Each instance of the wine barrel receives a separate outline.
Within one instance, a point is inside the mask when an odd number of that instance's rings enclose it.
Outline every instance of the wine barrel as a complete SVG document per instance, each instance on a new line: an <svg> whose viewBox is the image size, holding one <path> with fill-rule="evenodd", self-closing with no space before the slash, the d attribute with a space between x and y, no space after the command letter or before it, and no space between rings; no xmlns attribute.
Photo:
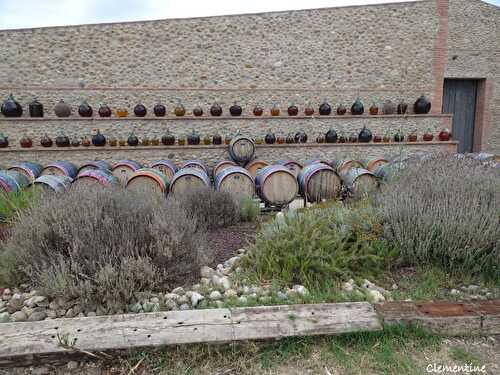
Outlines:
<svg viewBox="0 0 500 375"><path fill-rule="evenodd" d="M271 165L259 170L255 179L257 193L262 200L271 205L276 206L283 206L288 204L296 198L298 191L298 186L297 179L289 169L281 165Z"/></svg>
<svg viewBox="0 0 500 375"><path fill-rule="evenodd" d="M98 170L96 169L103 170L107 170L111 171L112 169L112 165L108 162L104 160L97 160L82 164L78 170L78 174L88 170Z"/></svg>
<svg viewBox="0 0 500 375"><path fill-rule="evenodd" d="M333 168L323 163L309 164L303 168L298 178L301 195L309 202L320 202L325 199L333 199L339 196L342 188L342 183L340 178Z"/></svg>
<svg viewBox="0 0 500 375"><path fill-rule="evenodd" d="M179 169L191 168L195 168L204 171L208 176L209 172L208 169L204 163L202 161L198 160L190 160L181 165L183 166Z"/></svg>
<svg viewBox="0 0 500 375"><path fill-rule="evenodd" d="M391 177L395 174L404 169L405 165L405 163L400 162L397 162L393 163L388 163L380 165L373 171L374 175L378 178L383 179L387 179Z"/></svg>
<svg viewBox="0 0 500 375"><path fill-rule="evenodd" d="M185 168L178 171L174 176L171 182L170 187L170 192L175 193L182 194L182 192L192 189L210 188L211 184L208 176L205 172L198 168Z"/></svg>
<svg viewBox="0 0 500 375"><path fill-rule="evenodd" d="M321 163L330 166L332 166L331 163L323 159L319 159L320 158L316 159L309 159L305 161L303 165L306 166L308 165Z"/></svg>
<svg viewBox="0 0 500 375"><path fill-rule="evenodd" d="M175 174L178 170L177 166L171 161L166 159L162 159L156 161L151 164L151 168L157 169L158 170L164 174L167 178L169 182L170 182Z"/></svg>
<svg viewBox="0 0 500 375"><path fill-rule="evenodd" d="M8 193L17 193L30 185L30 181L27 176L22 173L16 171L8 170L0 170L0 188L3 192Z"/></svg>
<svg viewBox="0 0 500 375"><path fill-rule="evenodd" d="M336 171L339 175L353 168L364 168L364 166L362 162L357 160L351 159L341 159L332 162L332 165Z"/></svg>
<svg viewBox="0 0 500 375"><path fill-rule="evenodd" d="M250 162L245 166L245 170L246 168L254 178L255 178L257 174L259 171L260 170L270 165L266 162L261 160L254 160Z"/></svg>
<svg viewBox="0 0 500 375"><path fill-rule="evenodd" d="M122 186L125 186L129 178L134 172L142 167L139 163L132 160L125 159L118 162L113 166L112 173L119 181Z"/></svg>
<svg viewBox="0 0 500 375"><path fill-rule="evenodd" d="M99 169L89 169L87 170L81 171L73 182L73 186L94 186L98 185L106 187L116 187L120 184L118 180L109 170Z"/></svg>
<svg viewBox="0 0 500 375"><path fill-rule="evenodd" d="M15 164L10 167L9 170L11 170L19 172L25 175L30 181L30 183L33 183L36 178L40 175L43 169L43 166L37 163L29 162L22 162Z"/></svg>
<svg viewBox="0 0 500 375"><path fill-rule="evenodd" d="M217 191L229 192L237 196L245 196L252 197L255 193L255 184L254 179L250 173L244 168L237 166L231 166L224 169L217 174L215 178L215 187Z"/></svg>
<svg viewBox="0 0 500 375"><path fill-rule="evenodd" d="M127 189L131 189L137 191L146 191L150 192L159 193L166 195L169 189L169 180L166 175L157 169L151 168L142 168L135 171L129 179L126 184Z"/></svg>
<svg viewBox="0 0 500 375"><path fill-rule="evenodd" d="M363 165L364 163L364 168L372 172L377 169L380 165L383 165L389 163L387 162L389 161L384 158L378 157L380 158L373 158L364 160Z"/></svg>
<svg viewBox="0 0 500 375"><path fill-rule="evenodd" d="M352 195L357 197L361 196L366 195L374 191L378 187L378 182L376 176L371 172L363 168L352 168L340 175L346 187L348 192Z"/></svg>
<svg viewBox="0 0 500 375"><path fill-rule="evenodd" d="M43 175L34 180L34 185L43 187L45 191L62 192L68 191L70 187L73 180L71 177L63 175Z"/></svg>
<svg viewBox="0 0 500 375"><path fill-rule="evenodd" d="M252 160L255 152L255 145L252 139L248 137L241 136L237 136L231 140L228 150L230 156L235 162L240 164L244 164Z"/></svg>
<svg viewBox="0 0 500 375"><path fill-rule="evenodd" d="M282 165L286 167L297 177L298 177L303 167L304 166L300 163L294 160L283 160L285 161L280 161L276 164Z"/></svg>
<svg viewBox="0 0 500 375"><path fill-rule="evenodd" d="M237 166L237 164L232 161L228 160L224 160L219 162L213 167L212 174L214 176L216 176L223 170L230 167Z"/></svg>
<svg viewBox="0 0 500 375"><path fill-rule="evenodd" d="M49 164L44 167L40 175L58 175L67 176L73 179L76 177L78 169L77 169L76 165L70 162L61 160Z"/></svg>

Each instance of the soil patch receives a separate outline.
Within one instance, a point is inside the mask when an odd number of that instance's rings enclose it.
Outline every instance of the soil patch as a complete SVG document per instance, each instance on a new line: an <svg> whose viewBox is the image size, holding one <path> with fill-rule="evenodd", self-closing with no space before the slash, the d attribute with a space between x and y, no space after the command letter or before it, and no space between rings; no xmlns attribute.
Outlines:
<svg viewBox="0 0 500 375"><path fill-rule="evenodd" d="M222 263L232 257L235 251L245 246L249 243L252 243L257 230L257 225L254 223L240 223L240 224L228 227L215 229L209 232L207 236L208 243L212 248L214 252L214 262L208 266L216 268L217 264Z"/></svg>

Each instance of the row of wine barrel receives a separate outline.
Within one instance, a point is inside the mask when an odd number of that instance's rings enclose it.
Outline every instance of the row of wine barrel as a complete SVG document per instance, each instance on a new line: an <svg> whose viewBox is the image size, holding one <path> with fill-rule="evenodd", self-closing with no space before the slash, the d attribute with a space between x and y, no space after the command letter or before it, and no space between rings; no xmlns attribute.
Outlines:
<svg viewBox="0 0 500 375"><path fill-rule="evenodd" d="M316 202L337 197L345 192L356 195L371 191L377 187L377 177L386 177L389 170L387 160L382 158L376 158L361 162L350 158L331 163L321 160L312 160L302 164L292 160L285 161L271 165L263 161L255 160L249 163L243 168L228 160L221 161L214 166L212 173L215 189L232 193L239 196L253 196L255 192L265 202L270 205L281 206L290 203L299 193L310 202ZM8 171L3 171L0 175L0 187L5 191L18 190L30 184L40 184L56 191L66 190L72 182L76 185L97 184L105 186L125 186L131 189L148 189L165 194L184 191L196 187L211 187L211 177L208 169L203 162L196 160L186 162L179 168L169 160L157 160L148 169L133 160L123 160L113 165L101 159L84 164L79 168L67 161L58 161L43 167L37 163L24 162L11 166ZM16 176L17 180L22 179L17 189L9 189L9 184L1 179L12 179L4 175L21 174L22 177Z"/></svg>

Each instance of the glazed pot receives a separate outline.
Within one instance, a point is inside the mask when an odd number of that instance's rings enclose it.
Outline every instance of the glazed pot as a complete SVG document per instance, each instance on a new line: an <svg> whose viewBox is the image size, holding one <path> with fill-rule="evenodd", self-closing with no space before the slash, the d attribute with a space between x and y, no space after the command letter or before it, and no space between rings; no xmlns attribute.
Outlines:
<svg viewBox="0 0 500 375"><path fill-rule="evenodd" d="M373 142L376 143L381 143L382 141L382 137L379 135L374 135L373 138Z"/></svg>
<svg viewBox="0 0 500 375"><path fill-rule="evenodd" d="M193 114L194 116L199 117L203 115L203 109L200 107L198 106L193 109Z"/></svg>
<svg viewBox="0 0 500 375"><path fill-rule="evenodd" d="M105 146L106 142L106 138L101 134L99 130L97 130L96 134L92 135L91 141L94 146L101 147Z"/></svg>
<svg viewBox="0 0 500 375"><path fill-rule="evenodd" d="M32 143L32 139L30 137L24 136L20 139L20 146L23 148L31 148L33 144Z"/></svg>
<svg viewBox="0 0 500 375"><path fill-rule="evenodd" d="M342 134L342 136L341 134L338 138L338 143L347 143L347 139L348 140L346 136Z"/></svg>
<svg viewBox="0 0 500 375"><path fill-rule="evenodd" d="M156 117L164 117L166 114L166 108L163 104L159 103L157 103L153 108L153 112Z"/></svg>
<svg viewBox="0 0 500 375"><path fill-rule="evenodd" d="M416 133L413 132L409 134L408 139L409 142L417 142L418 138L418 137Z"/></svg>
<svg viewBox="0 0 500 375"><path fill-rule="evenodd" d="M190 145L199 145L200 143L200 138L199 134L198 134L193 130L191 134L188 135L187 140L187 144Z"/></svg>
<svg viewBox="0 0 500 375"><path fill-rule="evenodd" d="M294 139L295 143L307 143L308 137L306 133L302 131L300 131L296 133Z"/></svg>
<svg viewBox="0 0 500 375"><path fill-rule="evenodd" d="M362 115L364 112L364 107L359 97L356 100L351 107L351 114L354 115Z"/></svg>
<svg viewBox="0 0 500 375"><path fill-rule="evenodd" d="M116 112L117 116L121 118L129 116L128 115L128 110L125 108L119 108L121 109L117 109Z"/></svg>
<svg viewBox="0 0 500 375"><path fill-rule="evenodd" d="M134 113L136 117L145 117L147 113L147 111L146 107L142 104L138 103L134 108Z"/></svg>
<svg viewBox="0 0 500 375"><path fill-rule="evenodd" d="M224 139L224 143L227 145L229 145L232 139L232 137L230 136L226 136Z"/></svg>
<svg viewBox="0 0 500 375"><path fill-rule="evenodd" d="M56 137L56 141L55 142L57 147L68 147L70 146L70 142L69 138L65 135L63 134L61 134Z"/></svg>
<svg viewBox="0 0 500 375"><path fill-rule="evenodd" d="M255 106L253 110L253 114L256 116L262 116L263 112L263 108L257 105L258 106Z"/></svg>
<svg viewBox="0 0 500 375"><path fill-rule="evenodd" d="M74 147L79 147L80 145L80 140L75 137L75 139L74 137L71 141L71 146Z"/></svg>
<svg viewBox="0 0 500 375"><path fill-rule="evenodd" d="M438 137L439 141L449 141L451 137L451 134L448 129L444 129L439 132Z"/></svg>
<svg viewBox="0 0 500 375"><path fill-rule="evenodd" d="M290 105L287 110L288 115L291 116L295 116L297 115L299 110L297 106L293 105Z"/></svg>
<svg viewBox="0 0 500 375"><path fill-rule="evenodd" d="M8 98L4 101L0 109L2 114L6 117L21 117L23 112L22 106L17 102L13 95L14 94L10 94Z"/></svg>
<svg viewBox="0 0 500 375"><path fill-rule="evenodd" d="M44 108L42 104L35 98L34 99L29 105L29 111L30 117L44 117Z"/></svg>
<svg viewBox="0 0 500 375"><path fill-rule="evenodd" d="M215 145L221 145L222 143L222 138L219 134L215 134L212 138L212 143Z"/></svg>
<svg viewBox="0 0 500 375"><path fill-rule="evenodd" d="M372 132L364 126L358 135L358 138L359 142L363 143L367 143L371 141L373 137L372 134Z"/></svg>
<svg viewBox="0 0 500 375"><path fill-rule="evenodd" d="M391 142L391 138L389 134L385 134L383 137L382 141L385 143L389 143Z"/></svg>
<svg viewBox="0 0 500 375"><path fill-rule="evenodd" d="M387 100L384 104L383 109L383 113L386 115L392 115L394 114L396 110L395 106L391 100Z"/></svg>
<svg viewBox="0 0 500 375"><path fill-rule="evenodd" d="M329 129L326 133L324 137L326 143L336 143L338 139L338 137L337 132L333 129Z"/></svg>
<svg viewBox="0 0 500 375"><path fill-rule="evenodd" d="M118 142L116 138L115 137L111 137L109 140L109 146L114 147L116 147L118 144Z"/></svg>
<svg viewBox="0 0 500 375"><path fill-rule="evenodd" d="M414 104L414 110L415 114L426 114L430 112L431 106L431 102L423 95L421 95L416 101Z"/></svg>
<svg viewBox="0 0 500 375"><path fill-rule="evenodd" d="M235 102L229 109L231 116L241 116L242 112L242 107L240 106Z"/></svg>
<svg viewBox="0 0 500 375"><path fill-rule="evenodd" d="M148 137L144 137L143 139L142 137L141 144L143 146L149 146L150 144L150 139Z"/></svg>
<svg viewBox="0 0 500 375"><path fill-rule="evenodd" d="M186 112L185 107L181 104L180 103L175 107L174 112L174 113L177 117L181 117L184 116Z"/></svg>
<svg viewBox="0 0 500 375"><path fill-rule="evenodd" d="M158 146L160 144L160 140L159 139L155 137L156 138L151 139L151 145L154 146Z"/></svg>
<svg viewBox="0 0 500 375"><path fill-rule="evenodd" d="M83 101L78 108L78 112L81 117L92 117L93 111L92 107L85 101Z"/></svg>
<svg viewBox="0 0 500 375"><path fill-rule="evenodd" d="M128 138L127 140L127 144L130 146L138 146L139 142L139 140L135 134L133 133L131 133Z"/></svg>
<svg viewBox="0 0 500 375"><path fill-rule="evenodd" d="M281 135L278 135L276 138L276 143L279 144L284 144L285 142L285 137Z"/></svg>
<svg viewBox="0 0 500 375"><path fill-rule="evenodd" d="M207 136L206 135L203 139L203 144L205 145L209 145L213 142L212 141L211 137Z"/></svg>
<svg viewBox="0 0 500 375"><path fill-rule="evenodd" d="M86 136L82 138L81 145L85 147L89 147L91 144L91 142Z"/></svg>
<svg viewBox="0 0 500 375"><path fill-rule="evenodd" d="M53 143L52 139L47 136L49 135L45 134L41 139L40 142L41 146L46 147L52 147Z"/></svg>
<svg viewBox="0 0 500 375"><path fill-rule="evenodd" d="M404 135L402 133L398 132L396 134L395 132L394 139L393 137L394 141L395 142L404 142Z"/></svg>
<svg viewBox="0 0 500 375"><path fill-rule="evenodd" d="M58 103L56 104L54 108L54 112L57 117L69 117L71 114L71 109L69 105L65 103L63 99L60 99Z"/></svg>
<svg viewBox="0 0 500 375"><path fill-rule="evenodd" d="M175 143L175 136L172 135L168 130L166 134L162 136L161 141L163 145L174 145Z"/></svg>
<svg viewBox="0 0 500 375"><path fill-rule="evenodd" d="M352 134L350 135L348 141L351 143L357 143L358 141L358 134L354 133L350 133Z"/></svg>
<svg viewBox="0 0 500 375"><path fill-rule="evenodd" d="M379 110L379 109L375 104L374 102L370 107L369 110L370 115L377 115Z"/></svg>
<svg viewBox="0 0 500 375"><path fill-rule="evenodd" d="M339 105L336 110L338 116L339 115L345 115L347 110L345 106L343 104L339 104Z"/></svg>
<svg viewBox="0 0 500 375"><path fill-rule="evenodd" d="M309 104L304 110L304 114L307 116L313 116L315 111L314 112L314 108L312 108Z"/></svg>
<svg viewBox="0 0 500 375"><path fill-rule="evenodd" d="M433 140L434 136L430 130L427 130L423 135L423 140L427 142L429 142Z"/></svg>
<svg viewBox="0 0 500 375"><path fill-rule="evenodd" d="M264 140L266 144L274 144L276 142L276 138L274 134L273 133L269 133L265 136Z"/></svg>
<svg viewBox="0 0 500 375"><path fill-rule="evenodd" d="M215 103L211 106L210 110L210 114L213 116L221 116L223 112L222 108L219 104Z"/></svg>
<svg viewBox="0 0 500 375"><path fill-rule="evenodd" d="M4 148L8 147L9 143L7 135L6 137L3 133L0 133L0 148Z"/></svg>
<svg viewBox="0 0 500 375"><path fill-rule="evenodd" d="M404 100L401 100L397 107L397 113L400 114L406 114L407 112L408 107L407 103L404 102Z"/></svg>
<svg viewBox="0 0 500 375"><path fill-rule="evenodd" d="M260 145L264 143L263 139L260 137L256 137L254 141L256 143L254 144Z"/></svg>
<svg viewBox="0 0 500 375"><path fill-rule="evenodd" d="M317 143L325 143L325 139L323 135L322 137L321 135L317 137L316 140Z"/></svg>
<svg viewBox="0 0 500 375"><path fill-rule="evenodd" d="M112 113L110 107L105 104L101 104L98 110L98 113L100 117L111 117Z"/></svg>
<svg viewBox="0 0 500 375"><path fill-rule="evenodd" d="M186 143L186 139L184 137L180 137L177 142L179 146L184 146Z"/></svg>
<svg viewBox="0 0 500 375"><path fill-rule="evenodd" d="M273 116L279 116L280 114L280 108L275 105L271 108L270 112L272 117Z"/></svg>
<svg viewBox="0 0 500 375"><path fill-rule="evenodd" d="M325 100L319 107L319 114L322 115L330 115L332 109L329 103Z"/></svg>

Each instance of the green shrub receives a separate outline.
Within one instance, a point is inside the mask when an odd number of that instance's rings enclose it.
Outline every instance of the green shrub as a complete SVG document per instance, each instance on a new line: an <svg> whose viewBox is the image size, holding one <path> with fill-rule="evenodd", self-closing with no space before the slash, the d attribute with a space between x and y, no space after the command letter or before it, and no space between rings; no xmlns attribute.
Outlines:
<svg viewBox="0 0 500 375"><path fill-rule="evenodd" d="M167 200L142 192L132 192L128 190L74 188L67 193L43 200L37 205L21 213L19 221L14 225L10 239L3 246L5 251L0 251L0 273L9 286L23 282L28 283L51 296L64 296L68 298L80 298L83 302L95 303L105 301L110 304L124 304L129 302L137 292L177 286L198 277L200 266L208 261L204 226L175 200Z"/></svg>
<svg viewBox="0 0 500 375"><path fill-rule="evenodd" d="M20 211L31 206L35 204L39 201L42 194L41 190L35 187L31 187L31 188L23 190L17 193L0 193L0 222L5 221L9 222L15 220L18 216Z"/></svg>
<svg viewBox="0 0 500 375"><path fill-rule="evenodd" d="M381 268L389 255L383 242L378 240L382 229L371 206L357 206L350 209L338 204L330 208L309 210L292 213L278 218L264 226L257 236L254 244L244 264L254 274L261 280L272 280L284 284L298 283L310 287L320 287L334 279L347 278L355 275L366 275Z"/></svg>
<svg viewBox="0 0 500 375"><path fill-rule="evenodd" d="M239 221L239 213L238 204L230 193L216 191L207 188L205 189L195 189L189 190L182 194L170 197L169 200L174 200L191 216L198 218L198 223L205 223L208 229L212 229L232 225Z"/></svg>
<svg viewBox="0 0 500 375"><path fill-rule="evenodd" d="M260 204L256 201L250 197L243 197L239 202L240 220L244 222L254 222L257 218L260 213Z"/></svg>
<svg viewBox="0 0 500 375"><path fill-rule="evenodd" d="M434 157L417 163L412 163L382 187L381 192L376 199L376 203L383 217L386 237L397 245L403 263L412 265L433 264L449 270L470 273L478 273L500 278L500 170L483 166L474 160L451 157Z"/></svg>

